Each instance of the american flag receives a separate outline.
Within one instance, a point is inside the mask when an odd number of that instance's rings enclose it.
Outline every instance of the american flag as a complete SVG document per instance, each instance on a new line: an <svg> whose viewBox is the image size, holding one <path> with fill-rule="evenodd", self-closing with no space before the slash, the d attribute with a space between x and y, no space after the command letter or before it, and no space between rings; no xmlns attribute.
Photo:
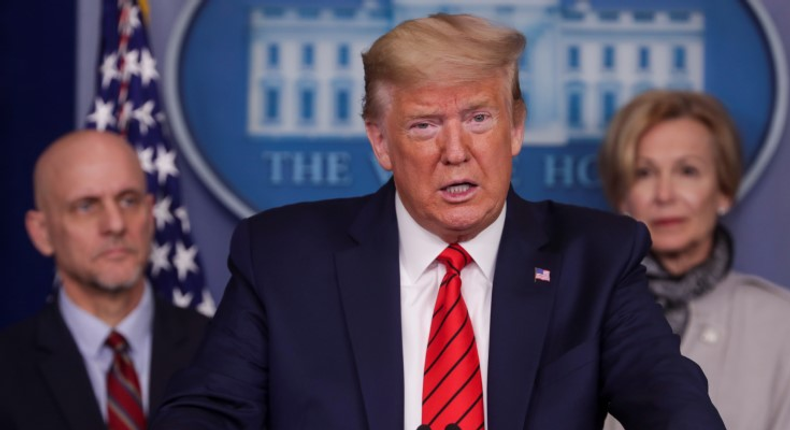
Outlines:
<svg viewBox="0 0 790 430"><path fill-rule="evenodd" d="M541 281L550 282L550 271L542 268L535 267L534 281Z"/></svg>
<svg viewBox="0 0 790 430"><path fill-rule="evenodd" d="M104 0L101 26L101 43L96 94L93 110L87 117L86 127L117 132L124 136L136 149L143 169L146 173L148 189L156 198L154 210L156 230L148 273L148 278L157 293L172 300L178 306L195 308L203 314L213 315L215 304L205 284L197 247L191 238L189 217L181 199L179 171L176 165L176 151L165 128L166 120L158 89L159 74L156 69L156 62L150 50L141 10L137 0Z"/></svg>

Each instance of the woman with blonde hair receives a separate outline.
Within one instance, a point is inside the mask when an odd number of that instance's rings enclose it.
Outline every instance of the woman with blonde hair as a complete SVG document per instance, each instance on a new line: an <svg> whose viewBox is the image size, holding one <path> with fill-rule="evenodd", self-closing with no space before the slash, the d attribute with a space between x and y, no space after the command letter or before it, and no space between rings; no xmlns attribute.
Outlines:
<svg viewBox="0 0 790 430"><path fill-rule="evenodd" d="M682 353L697 362L708 377L710 396L730 430L790 430L790 291L760 278L732 270L733 240L719 220L733 205L741 178L742 166L739 138L734 123L723 106L712 96L697 92L654 90L641 94L621 109L613 119L599 155L599 168L605 193L613 208L646 223L653 241L649 256L643 261L649 277L649 286L674 332L680 336ZM620 425L610 416L605 428L616 429Z"/></svg>

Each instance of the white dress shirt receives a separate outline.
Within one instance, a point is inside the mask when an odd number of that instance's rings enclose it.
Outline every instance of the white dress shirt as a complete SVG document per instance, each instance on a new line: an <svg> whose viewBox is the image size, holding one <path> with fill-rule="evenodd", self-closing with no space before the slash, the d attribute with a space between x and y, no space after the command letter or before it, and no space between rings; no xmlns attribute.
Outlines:
<svg viewBox="0 0 790 430"><path fill-rule="evenodd" d="M404 416L405 430L415 430L422 422L422 398L424 366L431 319L441 280L445 272L444 266L435 260L449 244L419 225L410 215L396 193L396 212L399 235L399 245L402 336L404 368ZM466 266L461 272L462 286L461 290L471 318L477 344L483 388L483 400L487 426L487 370L492 289L496 258L503 229L506 211L505 206L493 223L471 240L460 244L470 255L474 261Z"/></svg>
<svg viewBox="0 0 790 430"><path fill-rule="evenodd" d="M81 354L102 416L107 421L107 375L113 359L113 352L105 342L113 328L75 304L63 290L58 296L58 306L65 322L74 339ZM129 353L139 380L144 412L148 414L148 389L149 385L154 304L150 286L146 285L139 305L115 327L116 331L124 336L129 345Z"/></svg>

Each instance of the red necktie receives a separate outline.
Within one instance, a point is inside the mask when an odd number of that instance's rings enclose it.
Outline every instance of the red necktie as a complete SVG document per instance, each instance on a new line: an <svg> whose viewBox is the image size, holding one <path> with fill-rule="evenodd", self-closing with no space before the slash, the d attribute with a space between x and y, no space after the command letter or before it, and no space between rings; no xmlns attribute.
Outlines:
<svg viewBox="0 0 790 430"><path fill-rule="evenodd" d="M461 284L460 273L464 266L473 260L459 244L452 244L441 253L437 260L444 264L447 269L441 283L432 319L426 357L423 387L422 421L433 429L444 430L449 424L455 424L462 430L476 430L484 428L484 415L482 383L477 348L473 329L466 305L461 294Z"/></svg>
<svg viewBox="0 0 790 430"><path fill-rule="evenodd" d="M107 375L107 384L108 430L143 430L147 427L143 410L140 386L135 370L128 353L129 346L125 338L113 330L105 342L114 352L113 361Z"/></svg>

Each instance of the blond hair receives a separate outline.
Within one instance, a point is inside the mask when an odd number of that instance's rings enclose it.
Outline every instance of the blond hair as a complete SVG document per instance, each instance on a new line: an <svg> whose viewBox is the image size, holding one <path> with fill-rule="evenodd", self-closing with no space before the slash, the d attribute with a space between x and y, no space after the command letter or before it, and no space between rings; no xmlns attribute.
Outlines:
<svg viewBox="0 0 790 430"><path fill-rule="evenodd" d="M377 118L384 103L381 89L386 84L405 86L423 83L476 81L497 74L508 73L512 83L512 94L515 101L521 101L521 92L518 79L518 59L527 43L525 37L517 31L509 28L497 26L482 18L465 14L453 15L440 13L423 18L404 21L375 41L368 51L362 54L365 77L365 92L362 117L367 120Z"/></svg>
<svg viewBox="0 0 790 430"><path fill-rule="evenodd" d="M635 180L635 166L638 143L647 132L658 124L668 120L687 118L697 121L708 129L712 137L717 179L719 190L728 197L735 198L742 175L742 162L739 136L733 121L722 104L711 95L698 92L669 90L652 90L639 95L617 112L610 125L604 142L599 151L599 171L606 197L615 208L619 207Z"/></svg>

